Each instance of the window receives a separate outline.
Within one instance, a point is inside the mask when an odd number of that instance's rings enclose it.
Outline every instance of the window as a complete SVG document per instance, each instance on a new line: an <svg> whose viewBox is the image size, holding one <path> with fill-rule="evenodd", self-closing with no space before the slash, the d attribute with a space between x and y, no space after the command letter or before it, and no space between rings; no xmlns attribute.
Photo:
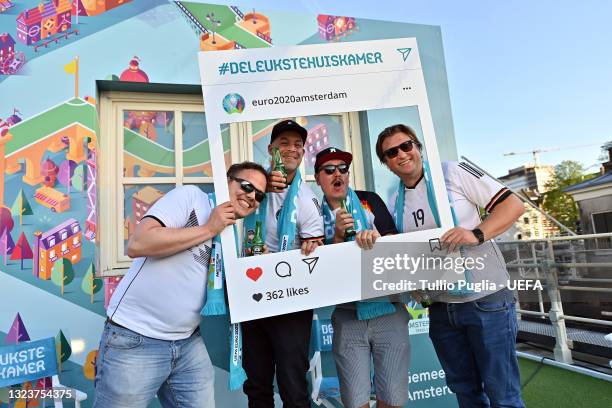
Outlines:
<svg viewBox="0 0 612 408"><path fill-rule="evenodd" d="M78 224L74 224L72 227L72 232L75 234L80 231L80 228Z"/></svg>
<svg viewBox="0 0 612 408"><path fill-rule="evenodd" d="M48 241L48 246L50 247L55 246L55 238L49 238Z"/></svg>
<svg viewBox="0 0 612 408"><path fill-rule="evenodd" d="M67 244L65 241L63 244L62 242L61 249L61 250L64 255L67 251L68 253Z"/></svg>
<svg viewBox="0 0 612 408"><path fill-rule="evenodd" d="M194 183L207 192L213 191L212 177L205 116L201 96L193 95L149 94L108 92L101 95L100 104L101 133L98 146L99 151L109 153L98 156L99 201L97 230L100 238L100 274L108 276L122 274L131 262L127 254L127 241L146 210L166 193L177 186ZM230 142L228 137L226 149L229 160Z"/></svg>
<svg viewBox="0 0 612 408"><path fill-rule="evenodd" d="M595 213L592 216L593 229L595 233L608 233L612 232L612 211L609 212ZM598 249L612 248L612 238L601 238L596 240L596 245Z"/></svg>
<svg viewBox="0 0 612 408"><path fill-rule="evenodd" d="M67 239L67 231L65 230L63 230L60 232L61 240L63 240Z"/></svg>
<svg viewBox="0 0 612 408"><path fill-rule="evenodd" d="M49 253L49 259L52 260L55 258L55 250L51 250Z"/></svg>
<svg viewBox="0 0 612 408"><path fill-rule="evenodd" d="M113 276L123 274L132 262L126 254L129 238L147 209L176 185L195 184L207 192L213 192L213 183L205 115L201 95L189 95L113 92L102 92L100 98L100 134L97 147L102 154L98 155L98 190L99 198L97 234L99 238L100 276ZM353 163L351 167L351 184L353 188L365 188L358 113L340 113L294 118L309 130L309 139L301 170L307 182L321 198L321 193L314 180L313 167L316 152L331 145L353 152ZM226 163L252 160L265 165L270 161L267 149L275 120L253 122L224 125L221 130L224 146Z"/></svg>
<svg viewBox="0 0 612 408"><path fill-rule="evenodd" d="M77 236L73 238L73 246L78 246L79 242L79 237Z"/></svg>
<svg viewBox="0 0 612 408"><path fill-rule="evenodd" d="M291 118L305 127L309 131L307 140L305 144L305 151L300 170L306 181L320 200L323 195L315 180L313 168L317 152L329 147L335 147L353 153L350 175L350 183L352 188L363 189L365 185L363 171L363 162L361 154L361 141L357 129L359 130L358 113L340 113L338 114L326 114ZM272 127L277 122L273 120L261 120L245 124L246 137L241 140L255 140L252 145L248 145L249 153L248 158L266 167L269 163L269 156L267 148L270 140Z"/></svg>

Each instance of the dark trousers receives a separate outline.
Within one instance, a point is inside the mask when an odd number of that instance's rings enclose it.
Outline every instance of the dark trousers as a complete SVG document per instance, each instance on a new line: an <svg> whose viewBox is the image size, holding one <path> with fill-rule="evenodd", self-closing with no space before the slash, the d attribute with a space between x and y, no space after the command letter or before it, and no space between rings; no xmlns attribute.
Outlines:
<svg viewBox="0 0 612 408"><path fill-rule="evenodd" d="M274 407L273 380L276 371L278 388L285 408L311 407L306 376L309 366L308 356L313 314L312 310L298 312L255 320L242 323L243 347L243 365L248 378L243 387L243 391L247 395L249 408L267 408Z"/></svg>

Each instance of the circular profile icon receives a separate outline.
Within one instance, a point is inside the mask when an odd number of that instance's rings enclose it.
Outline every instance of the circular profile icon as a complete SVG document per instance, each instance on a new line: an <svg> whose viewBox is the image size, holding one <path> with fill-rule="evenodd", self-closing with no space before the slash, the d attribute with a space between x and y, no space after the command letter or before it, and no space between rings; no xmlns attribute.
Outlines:
<svg viewBox="0 0 612 408"><path fill-rule="evenodd" d="M225 111L229 114L238 113L242 113L245 107L245 101L243 97L239 94L235 93L230 93L225 96L223 100L223 107Z"/></svg>

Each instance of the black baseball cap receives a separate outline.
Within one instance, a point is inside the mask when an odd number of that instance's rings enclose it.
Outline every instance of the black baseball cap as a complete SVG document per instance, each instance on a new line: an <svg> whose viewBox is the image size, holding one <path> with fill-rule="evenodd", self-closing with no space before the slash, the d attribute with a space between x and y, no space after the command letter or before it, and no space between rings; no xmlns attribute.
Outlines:
<svg viewBox="0 0 612 408"><path fill-rule="evenodd" d="M315 162L314 167L315 172L318 172L320 166L326 162L330 160L338 159L344 161L348 165L350 165L352 161L352 153L346 152L334 147L329 147L317 153Z"/></svg>
<svg viewBox="0 0 612 408"><path fill-rule="evenodd" d="M274 126L272 130L270 142L272 142L283 133L288 131L292 131L298 133L301 137L304 144L307 138L308 131L303 127L293 120L284 120L279 122Z"/></svg>

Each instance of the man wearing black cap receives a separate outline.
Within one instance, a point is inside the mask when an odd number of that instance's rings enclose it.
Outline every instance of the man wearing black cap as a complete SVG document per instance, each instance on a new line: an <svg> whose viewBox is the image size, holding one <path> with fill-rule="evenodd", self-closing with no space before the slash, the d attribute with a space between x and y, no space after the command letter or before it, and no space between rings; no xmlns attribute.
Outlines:
<svg viewBox="0 0 612 408"><path fill-rule="evenodd" d="M392 303L388 298L379 298L366 302L354 302L338 305L332 314L333 336L333 351L339 379L341 397L344 407L369 407L371 385L370 362L374 364L374 379L377 407L385 408L404 406L408 401L408 379L410 351L408 329L409 314L402 303ZM393 219L381 198L374 192L352 190L349 186L349 168L352 161L352 154L333 147L318 152L315 163L315 178L324 193L323 211L325 228L326 244L343 242L353 239L345 235L348 228L356 232L354 240L363 249L371 249L378 237L397 233ZM340 205L344 200L346 209Z"/></svg>
<svg viewBox="0 0 612 408"><path fill-rule="evenodd" d="M248 377L243 389L248 398L249 408L274 407L273 383L275 371L280 394L284 407L311 407L306 376L309 367L308 352L312 321L312 310L297 312L242 323L243 339L243 365ZM284 120L274 125L268 150L271 155L274 148L278 148L287 174L286 179L279 171L272 171L269 177L269 183L266 203L262 203L260 220L263 224L264 240L269 252L278 252L301 248L303 255L309 255L318 246L322 244L324 234L322 217L316 196L302 179L298 170L304 154L304 145L307 135L307 130L292 120Z"/></svg>

